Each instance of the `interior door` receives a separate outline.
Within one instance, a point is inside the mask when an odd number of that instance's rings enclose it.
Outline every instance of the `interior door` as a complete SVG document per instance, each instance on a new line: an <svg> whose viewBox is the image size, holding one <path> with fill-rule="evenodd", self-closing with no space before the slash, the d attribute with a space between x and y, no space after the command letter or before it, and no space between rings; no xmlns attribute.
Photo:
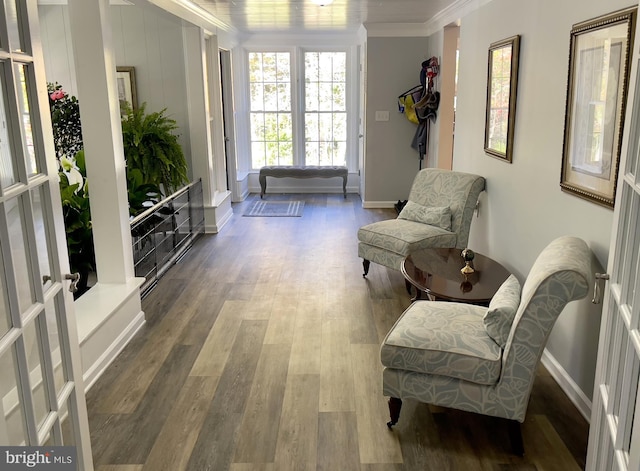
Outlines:
<svg viewBox="0 0 640 471"><path fill-rule="evenodd" d="M236 160L235 139L234 109L233 100L233 87L231 57L231 52L228 50L220 49L220 81L222 89L222 112L224 135L224 139L225 163L227 190L232 189L233 185L237 178Z"/></svg>
<svg viewBox="0 0 640 471"><path fill-rule="evenodd" d="M359 182L359 192L364 202L365 174L365 133L366 125L365 121L366 115L366 88L367 84L366 75L366 50L367 44L365 40L362 45L358 46L358 61L359 65L358 69L359 77L359 107L358 130L358 169L360 177Z"/></svg>
<svg viewBox="0 0 640 471"><path fill-rule="evenodd" d="M629 95L627 103L631 108L631 119L627 119L624 132L626 141L623 146L614 216L614 227L607 270L610 278L605 290L589 441L587 461L587 470L631 470L636 471L640 469L640 407L638 409L640 368L640 259L640 83L638 79L639 41L636 40L633 54Z"/></svg>
<svg viewBox="0 0 640 471"><path fill-rule="evenodd" d="M52 136L41 46L39 36L36 1L0 0L0 80L2 92L0 98L0 411L0 445L50 446L59 445L76 446L79 470L93 470L91 450L73 302L65 276L69 271Z"/></svg>

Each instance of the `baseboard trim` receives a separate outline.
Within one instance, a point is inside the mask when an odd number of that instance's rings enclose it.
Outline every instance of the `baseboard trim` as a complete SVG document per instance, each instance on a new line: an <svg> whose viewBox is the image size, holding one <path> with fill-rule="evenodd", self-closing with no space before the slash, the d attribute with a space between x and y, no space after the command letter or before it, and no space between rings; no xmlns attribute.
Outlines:
<svg viewBox="0 0 640 471"><path fill-rule="evenodd" d="M545 348L541 358L541 362L578 410L588 423L590 422L592 403L585 394L555 358Z"/></svg>
<svg viewBox="0 0 640 471"><path fill-rule="evenodd" d="M394 208L394 205L398 202L396 201L363 201L362 206L363 208L368 209L381 209Z"/></svg>
<svg viewBox="0 0 640 471"><path fill-rule="evenodd" d="M140 311L128 325L96 361L94 364L89 367L83 376L85 387L85 392L91 388L108 367L131 340L144 325L146 321L143 311Z"/></svg>

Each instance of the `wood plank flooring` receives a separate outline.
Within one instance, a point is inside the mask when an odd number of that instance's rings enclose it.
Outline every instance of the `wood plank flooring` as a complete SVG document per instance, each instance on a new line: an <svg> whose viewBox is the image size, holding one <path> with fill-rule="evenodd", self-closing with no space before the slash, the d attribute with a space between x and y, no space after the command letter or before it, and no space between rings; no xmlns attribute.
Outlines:
<svg viewBox="0 0 640 471"><path fill-rule="evenodd" d="M512 456L505 423L497 419L405 401L399 423L392 432L387 429L388 409L381 391L380 341L409 303L402 274L373 264L367 280L362 277L362 262L357 256L357 229L365 223L395 217L394 210L365 210L356 195L270 195L268 199L305 200L304 216L291 218L252 218L240 216L256 196L234 206L235 215L219 235L204 235L143 301L147 323L87 394L94 459L97 471L277 471L330 470L334 471L491 470L568 470L585 468L588 425L542 366L539 370L523 430L525 457Z"/></svg>

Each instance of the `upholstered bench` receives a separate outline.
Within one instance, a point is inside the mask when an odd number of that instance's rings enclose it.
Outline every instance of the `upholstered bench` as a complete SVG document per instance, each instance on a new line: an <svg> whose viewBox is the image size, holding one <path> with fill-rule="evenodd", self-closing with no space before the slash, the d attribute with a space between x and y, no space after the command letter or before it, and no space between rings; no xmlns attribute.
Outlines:
<svg viewBox="0 0 640 471"><path fill-rule="evenodd" d="M343 180L343 190L344 198L346 198L346 189L348 174L348 170L346 166L265 166L260 169L259 176L259 181L261 188L261 199L266 192L266 177L283 178L287 177L292 178L324 178L341 177Z"/></svg>

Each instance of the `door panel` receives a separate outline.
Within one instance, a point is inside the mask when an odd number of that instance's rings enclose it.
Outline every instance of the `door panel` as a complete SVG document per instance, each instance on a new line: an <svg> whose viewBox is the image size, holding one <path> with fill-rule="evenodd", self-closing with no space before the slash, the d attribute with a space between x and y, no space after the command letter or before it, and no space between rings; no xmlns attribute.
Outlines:
<svg viewBox="0 0 640 471"><path fill-rule="evenodd" d="M0 191L0 445L78 445L79 470L93 470L73 301L63 274L69 269L53 144L41 50L33 48L31 35L38 37L37 6L35 1L0 0L0 6L6 14L0 16ZM70 431L63 437L63 429Z"/></svg>
<svg viewBox="0 0 640 471"><path fill-rule="evenodd" d="M595 471L605 470L634 471L640 469L640 423L638 408L640 369L640 334L638 330L640 317L640 186L640 178L635 171L639 168L640 156L640 82L638 78L638 42L635 43L630 83L635 85L629 90L628 101L632 119L627 119L621 159L620 176L617 189L618 193L614 214L614 229L611 242L608 269L610 280L605 292L600 335L587 461L587 469Z"/></svg>

